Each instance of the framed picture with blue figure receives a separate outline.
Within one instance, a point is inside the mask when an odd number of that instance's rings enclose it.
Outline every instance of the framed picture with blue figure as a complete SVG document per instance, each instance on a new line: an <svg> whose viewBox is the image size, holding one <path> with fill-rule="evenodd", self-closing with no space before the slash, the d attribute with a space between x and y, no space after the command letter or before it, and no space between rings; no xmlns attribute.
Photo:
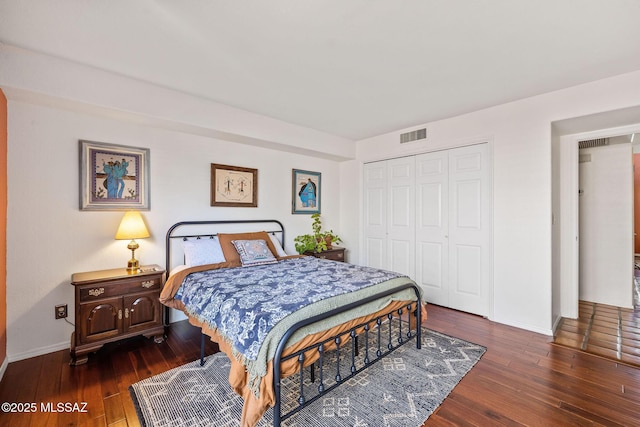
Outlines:
<svg viewBox="0 0 640 427"><path fill-rule="evenodd" d="M84 140L80 140L80 210L150 210L150 205L150 150L146 148L141 148Z"/></svg>
<svg viewBox="0 0 640 427"><path fill-rule="evenodd" d="M292 169L292 214L308 214L321 213L321 173L302 170Z"/></svg>

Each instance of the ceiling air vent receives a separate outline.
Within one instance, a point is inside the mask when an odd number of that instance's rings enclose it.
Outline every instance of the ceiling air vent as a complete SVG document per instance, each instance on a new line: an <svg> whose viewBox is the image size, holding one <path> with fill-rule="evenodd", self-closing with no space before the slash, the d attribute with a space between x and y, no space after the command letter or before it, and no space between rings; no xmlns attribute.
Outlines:
<svg viewBox="0 0 640 427"><path fill-rule="evenodd" d="M595 139L589 140L579 141L579 149L590 148L605 146L609 144L609 138L598 138L600 139Z"/></svg>
<svg viewBox="0 0 640 427"><path fill-rule="evenodd" d="M400 142L401 144L411 142L418 140L426 139L427 135L427 128L422 128L424 129L420 129L405 133L401 134L400 137Z"/></svg>

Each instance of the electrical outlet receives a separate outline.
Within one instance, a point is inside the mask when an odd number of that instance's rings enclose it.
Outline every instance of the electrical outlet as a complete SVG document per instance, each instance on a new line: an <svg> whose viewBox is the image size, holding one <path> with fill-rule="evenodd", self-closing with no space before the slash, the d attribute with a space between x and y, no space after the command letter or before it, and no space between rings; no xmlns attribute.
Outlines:
<svg viewBox="0 0 640 427"><path fill-rule="evenodd" d="M56 305L55 308L55 319L57 319L66 318L68 314L68 308L67 304L62 304L60 305Z"/></svg>

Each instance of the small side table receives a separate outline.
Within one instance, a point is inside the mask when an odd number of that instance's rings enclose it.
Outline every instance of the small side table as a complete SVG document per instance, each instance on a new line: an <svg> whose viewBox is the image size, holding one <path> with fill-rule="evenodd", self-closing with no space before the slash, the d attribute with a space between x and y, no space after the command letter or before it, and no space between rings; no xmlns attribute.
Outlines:
<svg viewBox="0 0 640 427"><path fill-rule="evenodd" d="M333 247L325 251L319 252L305 252L304 254L318 258L345 262L345 248Z"/></svg>
<svg viewBox="0 0 640 427"><path fill-rule="evenodd" d="M141 266L137 273L131 273L124 268L78 273L72 274L71 283L75 288L75 331L71 337L71 365L79 365L87 362L89 353L99 350L104 344L139 335L143 335L149 338L153 336L156 342L163 342L165 331L159 297L162 287L165 270L157 265Z"/></svg>

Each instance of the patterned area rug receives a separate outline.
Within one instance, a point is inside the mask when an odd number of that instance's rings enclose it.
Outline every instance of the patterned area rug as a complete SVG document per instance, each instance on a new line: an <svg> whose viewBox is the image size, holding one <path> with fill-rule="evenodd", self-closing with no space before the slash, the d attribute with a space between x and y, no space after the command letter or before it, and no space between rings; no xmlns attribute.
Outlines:
<svg viewBox="0 0 640 427"><path fill-rule="evenodd" d="M413 341L401 347L375 364L330 392L284 422L284 426L334 427L339 426L362 427L395 426L420 427L485 352L485 348L465 341L423 328L423 349L417 350ZM242 399L232 391L228 383L229 360L222 352L208 357L203 367L196 361L133 384L130 389L142 425L149 427L168 426L198 426L235 427L239 425L242 409ZM273 426L273 415L270 409L259 422L258 427Z"/></svg>

